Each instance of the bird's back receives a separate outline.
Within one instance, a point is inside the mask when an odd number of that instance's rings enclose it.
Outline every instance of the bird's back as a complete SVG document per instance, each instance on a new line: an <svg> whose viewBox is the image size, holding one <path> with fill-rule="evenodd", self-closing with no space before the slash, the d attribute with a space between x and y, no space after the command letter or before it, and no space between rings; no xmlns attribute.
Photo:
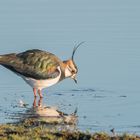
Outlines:
<svg viewBox="0 0 140 140"><path fill-rule="evenodd" d="M53 54L45 51L34 49L33 50L29 50L18 54L13 53L11 54L1 55L0 58L0 64L9 69L17 73L24 75L24 76L33 78L38 79L46 79L58 77L56 76L59 75L59 70L58 72L57 68L59 65L62 70L63 73L63 68L62 66L63 64L61 60Z"/></svg>

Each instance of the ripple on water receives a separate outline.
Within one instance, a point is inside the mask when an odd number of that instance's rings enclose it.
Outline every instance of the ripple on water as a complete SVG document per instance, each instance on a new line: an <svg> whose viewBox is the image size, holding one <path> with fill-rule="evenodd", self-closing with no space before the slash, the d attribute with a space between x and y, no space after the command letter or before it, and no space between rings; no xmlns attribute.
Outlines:
<svg viewBox="0 0 140 140"><path fill-rule="evenodd" d="M93 89L89 88L90 89L75 89L69 91L76 92L95 92L97 90Z"/></svg>
<svg viewBox="0 0 140 140"><path fill-rule="evenodd" d="M126 126L130 121L132 117L129 117L129 120L124 120L133 114L128 113L132 111L135 112L134 108L129 109L129 111L125 111L127 110L126 104L130 106L131 101L134 97L134 95L132 99L131 96L126 92L120 92L108 90L92 88L82 88L80 89L66 90L58 91L54 90L47 92L47 94L43 93L44 97L43 101L45 105L50 106L54 106L56 107L63 112L67 114L70 114L74 112L75 108L78 108L77 112L78 116L78 126L81 130L85 130L89 129L92 131L98 130L99 131L104 130L108 131L111 129L110 126L114 128L117 132L121 131L125 132L125 130L134 130L134 129L138 132L140 129L139 125ZM14 87L9 88L11 89L4 89L3 87L3 91L1 94L1 99L0 114L1 112L0 123L16 122L15 121L19 119L22 116L26 117L24 116L30 115L26 112L33 106L33 94L31 90L27 91L23 90L22 92L22 87L18 91L16 86ZM29 104L26 106L20 107L19 102L21 99L25 104ZM133 103L132 106L138 105ZM137 110L138 110L139 106L136 106ZM105 117L109 115L111 116L109 117ZM117 114L121 114L122 115L117 115ZM98 124L95 122L99 122Z"/></svg>

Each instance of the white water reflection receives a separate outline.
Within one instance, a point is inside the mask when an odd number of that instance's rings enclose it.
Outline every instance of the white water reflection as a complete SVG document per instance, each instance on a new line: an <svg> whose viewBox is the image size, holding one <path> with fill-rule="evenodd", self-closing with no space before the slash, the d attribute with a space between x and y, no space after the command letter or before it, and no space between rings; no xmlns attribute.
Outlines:
<svg viewBox="0 0 140 140"><path fill-rule="evenodd" d="M42 123L48 125L48 124L57 125L69 125L76 126L77 122L77 117L76 112L75 112L71 114L67 114L63 112L60 111L54 107L50 106L43 105L43 100L41 97L40 99L34 98L33 104L31 108L26 104L22 101L20 99L19 105L18 103L17 108L21 108L21 111L9 113L8 115L11 120L12 121L17 123L30 121L36 123L36 124L40 124ZM25 109L23 112L23 108Z"/></svg>

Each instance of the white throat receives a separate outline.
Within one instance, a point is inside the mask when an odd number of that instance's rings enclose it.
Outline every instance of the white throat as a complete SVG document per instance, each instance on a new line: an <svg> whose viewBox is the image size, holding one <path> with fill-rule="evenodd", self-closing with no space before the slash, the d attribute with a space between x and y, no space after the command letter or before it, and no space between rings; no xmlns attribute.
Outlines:
<svg viewBox="0 0 140 140"><path fill-rule="evenodd" d="M65 72L65 77L70 77L72 75L68 67L66 67Z"/></svg>

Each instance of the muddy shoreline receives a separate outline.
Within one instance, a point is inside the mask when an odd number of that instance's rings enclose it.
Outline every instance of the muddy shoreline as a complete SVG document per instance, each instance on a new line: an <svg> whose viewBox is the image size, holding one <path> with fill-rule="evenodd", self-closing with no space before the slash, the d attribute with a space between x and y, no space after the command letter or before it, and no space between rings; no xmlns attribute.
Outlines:
<svg viewBox="0 0 140 140"><path fill-rule="evenodd" d="M88 132L83 132L76 129L74 130L72 130L64 128L63 129L57 128L55 126L58 124L51 124L53 127L50 128L45 126L47 126L49 125L45 123L40 121L41 122L37 122L32 120L28 120L23 122L10 124L1 124L0 127L0 140L39 140L140 140L140 137L135 135L127 134L116 135L114 134L111 135L104 132L99 132L91 133L87 131Z"/></svg>

